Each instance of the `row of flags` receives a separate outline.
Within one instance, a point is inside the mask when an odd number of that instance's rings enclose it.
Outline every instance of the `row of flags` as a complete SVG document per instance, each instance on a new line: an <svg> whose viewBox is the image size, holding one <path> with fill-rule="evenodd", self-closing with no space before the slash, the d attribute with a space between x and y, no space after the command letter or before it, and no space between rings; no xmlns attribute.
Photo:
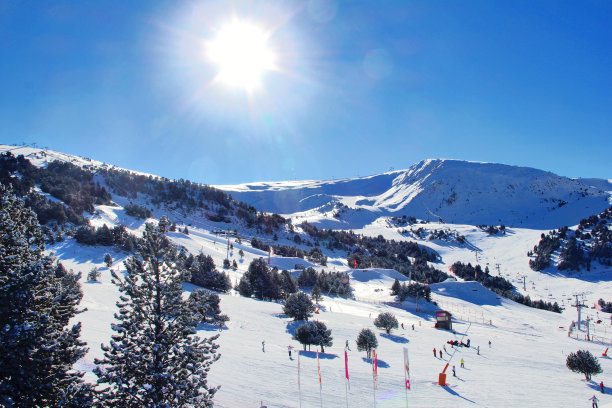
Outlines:
<svg viewBox="0 0 612 408"><path fill-rule="evenodd" d="M404 362L405 386L407 390L411 390L410 381L409 361L408 350L405 346L403 349L404 355ZM372 349L372 368L374 388L378 389L378 362L376 350ZM350 382L348 366L348 355L347 350L344 351L345 363L345 378L350 390ZM319 355L319 351L316 352L317 358L317 365L318 381L321 389L322 387L322 381L320 364ZM298 351L298 387L301 388L300 379L300 372L301 368L300 361L300 354Z"/></svg>

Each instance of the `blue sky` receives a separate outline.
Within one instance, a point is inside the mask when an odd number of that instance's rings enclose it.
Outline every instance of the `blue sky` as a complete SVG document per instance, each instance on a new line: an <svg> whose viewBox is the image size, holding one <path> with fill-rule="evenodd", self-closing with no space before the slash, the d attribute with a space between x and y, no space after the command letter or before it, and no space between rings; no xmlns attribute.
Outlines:
<svg viewBox="0 0 612 408"><path fill-rule="evenodd" d="M612 178L612 3L608 1L356 1L144 1L36 1L0 0L0 142L12 144L26 142L172 178L185 178L214 185L264 180L321 179L362 176L407 167L425 158L448 158L505 163L539 168L567 176ZM212 82L218 68L202 56L201 42L210 40L232 17L251 22L270 33L269 46L276 53L279 70L265 73L261 88L251 93Z"/></svg>

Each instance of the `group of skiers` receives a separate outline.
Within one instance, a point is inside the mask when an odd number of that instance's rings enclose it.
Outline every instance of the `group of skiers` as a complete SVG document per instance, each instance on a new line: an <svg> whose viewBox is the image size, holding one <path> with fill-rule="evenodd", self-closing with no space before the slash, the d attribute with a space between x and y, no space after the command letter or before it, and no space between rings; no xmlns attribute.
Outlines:
<svg viewBox="0 0 612 408"><path fill-rule="evenodd" d="M458 340L451 340L447 341L447 344L450 344L452 347L457 346L470 347L470 339L468 338L466 343L462 342L464 341L459 342Z"/></svg>

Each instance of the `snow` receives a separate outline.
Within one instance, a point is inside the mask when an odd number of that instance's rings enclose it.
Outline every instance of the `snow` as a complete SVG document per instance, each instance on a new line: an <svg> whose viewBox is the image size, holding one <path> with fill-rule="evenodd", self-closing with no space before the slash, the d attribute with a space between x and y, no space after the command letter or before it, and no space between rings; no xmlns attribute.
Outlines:
<svg viewBox="0 0 612 408"><path fill-rule="evenodd" d="M322 223L321 228L362 228L374 218L381 216L408 215L423 219L436 220L441 217L445 222L476 225L485 224L544 229L556 228L568 224L577 224L580 219L601 211L610 205L610 181L601 179L571 179L537 169L499 164L472 162L444 159L426 159L405 170L395 171L367 177L327 181L256 183L237 185L215 186L230 193L237 199L251 204L264 211L301 216L310 216L310 222ZM338 202L350 207L349 213L360 212L356 217L346 221L343 213L340 218L345 221L328 220L331 210L335 210Z"/></svg>
<svg viewBox="0 0 612 408"><path fill-rule="evenodd" d="M272 256L271 265L293 270L295 264L348 273L355 293L352 299L323 296L319 313L312 316L331 328L335 343L320 356L323 407L345 407L344 344L349 340L350 407L374 407L371 366L354 343L361 328L371 328L378 337L379 372L376 407L406 407L404 383L403 348L409 349L412 389L407 393L410 407L541 407L590 406L589 398L596 393L601 407L612 406L612 358L599 358L604 373L588 381L564 367L567 354L584 348L599 357L612 342L611 315L585 307L582 316L604 321L590 325L591 333L604 342L584 341L585 331L576 338L567 337L568 327L576 317L573 294L584 293L587 306L601 297L612 301L612 269L594 262L591 272L562 273L552 268L537 273L528 268L527 250L532 249L551 223L563 221L553 227L575 224L582 214L596 214L610 196L602 191L603 182L570 180L537 170L498 165L430 159L405 170L352 180L258 183L225 188L240 200L284 210L295 226L305 220L387 239L415 241L438 252L441 261L432 265L446 272L455 261L477 263L491 270L509 279L519 293L528 294L533 298L557 302L568 309L560 314L530 308L500 297L475 282L449 281L431 285L433 303L410 301L399 304L388 293L394 279L408 279L391 269L350 269L346 264L346 253L322 250L329 257L327 268L314 265L302 259ZM261 402L270 407L320 407L316 353L304 353L301 357L301 405L298 390L297 343L290 338L298 324L282 314L282 304L243 298L233 292L220 295L222 312L231 318L219 339L221 359L211 366L209 385L222 385L215 398L215 407L257 407ZM74 318L83 323L82 336L90 351L75 367L87 372L86 379L95 382L93 359L102 357L101 344L109 342L118 293L103 262L104 253L110 253L115 263L112 268L123 273L126 254L107 247L85 247L69 239L48 248L70 269L81 272L84 296L81 306L88 309ZM269 254L251 247L247 238L254 233L241 225L211 223L196 213L188 215L154 208L154 219L165 214L189 227L189 235L178 232L168 234L173 241L196 254L200 251L212 256L219 269L228 253L227 238L213 232L222 228L236 229L243 238L242 244L231 237L230 259L238 262L238 271L228 271L233 284L243 275L251 261ZM436 222L414 225L428 230L449 229L465 236L468 243L423 239L400 233L405 227L395 226L387 216L406 214L433 220L433 214L443 214L446 224ZM130 201L114 196L115 206L98 206L91 220L92 226L124 224L133 233L141 232L145 222L126 215L122 207ZM56 152L20 147L13 153L23 153L41 166L53 157L86 166L101 163ZM490 236L474 226L499 214L516 221L516 225L506 221L507 233ZM404 326L387 335L374 327L373 321L380 312L392 312ZM453 314L455 333L434 329L434 310L447 309ZM454 190L461 199L470 198L470 205L436 207ZM561 197L569 203L553 211L537 191L545 191L543 198ZM446 341L471 339L472 348L451 349ZM96 265L101 273L100 282L87 282L87 272ZM438 375L449 362L447 387L437 385ZM198 334L207 337L217 333L217 327L201 325ZM431 350L443 347L453 354L435 358ZM521 186L513 195L500 189L509 185ZM290 244L288 234L279 234L279 244ZM586 189L593 195L578 199L576 192ZM601 381L608 385L605 394L600 394L597 385ZM287 353L288 345L295 347L292 360ZM196 286L184 284L185 296ZM476 207L477 196L483 196L480 207ZM497 174L487 181L483 173ZM456 366L457 377L452 377L452 365ZM339 219L332 212L344 210ZM16 148L2 145L0 151ZM461 358L467 367L459 368ZM243 249L244 259L237 255Z"/></svg>
<svg viewBox="0 0 612 408"><path fill-rule="evenodd" d="M408 394L409 406L421 407L440 406L472 407L523 406L585 406L596 390L593 382L587 383L581 375L570 372L564 365L567 353L586 348L599 357L605 349L605 345L567 337L567 328L576 313L571 309L559 314L529 308L499 297L477 283L450 281L432 285L432 298L453 314L455 334L433 328L435 305L419 302L420 312L416 312L414 303L395 304L388 291L395 278L405 281L405 277L393 270L375 269L350 269L336 264L336 270L344 270L349 274L356 299L324 297L319 314L313 316L332 329L335 344L320 356L323 406L345 406L344 360L344 342L349 339L349 369L351 388L348 394L349 407L373 406L371 365L365 360L365 353L356 351L355 339L362 328L372 328L378 336L379 383L376 395L378 407L405 407L403 360L403 346L409 349L412 389ZM244 298L233 293L220 295L222 311L231 317L219 340L222 358L211 367L210 384L222 386L215 398L217 407L257 406L260 402L275 407L298 407L297 372L297 351L302 347L290 337L298 324L282 314L282 304ZM95 357L101 357L100 344L108 342L117 291L110 281L110 272L102 265L103 253L110 252L116 262L113 268L122 268L119 261L127 256L104 247L82 247L69 240L52 248L68 268L86 272L95 265L102 271L100 283L83 282L85 312L77 317L83 324L83 337L91 349L77 367L91 372ZM472 243L481 249L480 256L506 263L517 257L521 273L529 272L523 246L529 247L539 236L535 231L513 230L505 237L490 237L473 227L452 225L466 234ZM612 293L609 281L599 282L601 289L591 282L592 278L582 279L542 274L536 285L540 291L527 291L534 296L541 292L540 284L557 296L579 290L593 289L589 300ZM206 230L191 226L189 235L170 233L172 240L194 252L202 251L212 255L219 266L227 253L227 241ZM316 354L311 352L300 356L302 407L320 406ZM404 326L387 335L373 326L374 317L385 311L393 312ZM237 272L230 272L233 281L239 278L251 260L266 254L245 244L232 243L235 248L231 259L238 259L237 250L244 249L245 257ZM458 348L452 357L446 353L442 359L432 357L432 349L446 345L447 350L454 351L445 341L470 338L472 348ZM447 247L436 245L446 263L451 263L456 259L471 260L473 253L460 247ZM449 386L441 387L435 384L447 361L451 366L447 371ZM606 383L612 364L611 360L601 358L604 374L593 378ZM200 326L199 335L210 336L216 333L216 327ZM597 394L602 407L612 403L612 396ZM295 259L274 258L276 264L293 266ZM372 227L371 235L381 232L385 223ZM293 359L288 359L288 345L294 346ZM456 366L458 378L452 377L452 365ZM466 363L466 369L458 368L462 357ZM385 234L392 235L396 230L387 227ZM195 286L186 283L185 290L191 291ZM531 272L530 279L536 279L537 273ZM265 353L260 345L265 339ZM612 337L612 326L606 332ZM102 213L112 214L106 207ZM475 352L480 345L480 356Z"/></svg>

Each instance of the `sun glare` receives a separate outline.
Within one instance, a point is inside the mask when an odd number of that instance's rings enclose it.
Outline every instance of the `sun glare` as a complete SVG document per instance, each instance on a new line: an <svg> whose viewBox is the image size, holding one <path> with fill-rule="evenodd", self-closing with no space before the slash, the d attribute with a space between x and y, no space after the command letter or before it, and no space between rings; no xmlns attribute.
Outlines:
<svg viewBox="0 0 612 408"><path fill-rule="evenodd" d="M249 92L261 84L262 76L265 71L274 69L274 55L267 45L268 35L256 26L244 22L236 21L220 29L217 37L211 42L207 50L208 56L219 68L218 79L226 84L243 88Z"/></svg>

